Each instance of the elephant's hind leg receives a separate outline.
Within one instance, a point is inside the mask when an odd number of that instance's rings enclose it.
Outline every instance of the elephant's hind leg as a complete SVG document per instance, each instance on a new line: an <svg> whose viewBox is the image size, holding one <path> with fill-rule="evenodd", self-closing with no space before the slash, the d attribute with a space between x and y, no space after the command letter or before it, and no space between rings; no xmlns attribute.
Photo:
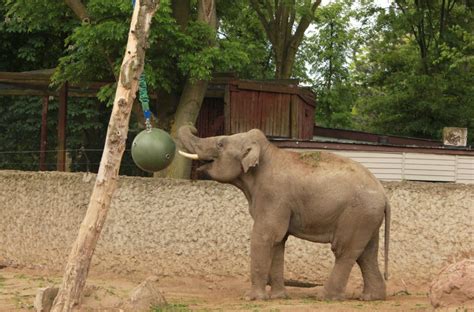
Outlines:
<svg viewBox="0 0 474 312"><path fill-rule="evenodd" d="M379 269L378 262L378 253L379 237L379 233L377 230L374 235L365 248L363 252L357 260L357 262L360 267L362 273L364 284L363 292L361 298L363 300L384 300L386 297L386 286L381 273Z"/></svg>
<svg viewBox="0 0 474 312"><path fill-rule="evenodd" d="M325 298L331 300L341 300L345 299L345 291L352 268L365 249L375 229L369 227L361 228L357 228L351 227L353 221L349 219L346 223L341 223L341 230L336 234L334 239L331 244L331 248L336 258L334 267L324 288Z"/></svg>
<svg viewBox="0 0 474 312"><path fill-rule="evenodd" d="M324 298L328 300L345 300L345 291L349 276L353 266L355 263L355 257L346 257L348 256L340 257L336 257L335 264L327 282L325 283L324 290Z"/></svg>

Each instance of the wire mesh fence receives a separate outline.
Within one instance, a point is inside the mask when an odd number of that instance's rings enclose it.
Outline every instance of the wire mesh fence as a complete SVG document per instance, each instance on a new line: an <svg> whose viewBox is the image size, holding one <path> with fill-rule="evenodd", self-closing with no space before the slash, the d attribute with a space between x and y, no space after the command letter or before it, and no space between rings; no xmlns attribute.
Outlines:
<svg viewBox="0 0 474 312"><path fill-rule="evenodd" d="M40 150L0 150L0 170L19 170L36 171L40 170ZM103 149L91 149L81 148L79 149L66 149L66 171L75 172L88 172L97 173L102 155ZM142 176L151 176L151 174L143 171L136 166L132 159L130 149L126 149L123 155L119 174L123 175ZM46 150L44 165L47 171L55 171L57 167L57 159L58 150Z"/></svg>

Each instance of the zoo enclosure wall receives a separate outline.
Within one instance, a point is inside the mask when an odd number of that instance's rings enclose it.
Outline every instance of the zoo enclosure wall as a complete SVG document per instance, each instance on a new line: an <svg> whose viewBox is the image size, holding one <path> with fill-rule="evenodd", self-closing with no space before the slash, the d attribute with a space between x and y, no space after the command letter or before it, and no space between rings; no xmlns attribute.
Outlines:
<svg viewBox="0 0 474 312"><path fill-rule="evenodd" d="M145 276L150 274L190 276L218 275L235 276L247 276L249 271L249 240L252 223L245 198L235 187L208 181L193 181L128 177L121 177L106 223L93 259L92 272L99 272ZM0 264L62 271L71 247L86 211L95 179L95 175L78 173L0 171ZM474 185L403 182L384 182L392 208L390 255L390 282L425 285L451 258L473 253L472 207L474 200ZM332 266L333 258L329 246L290 238L286 250L286 278L320 282L326 280ZM383 238L380 244L380 264L383 269ZM352 274L360 280L359 269L355 268Z"/></svg>

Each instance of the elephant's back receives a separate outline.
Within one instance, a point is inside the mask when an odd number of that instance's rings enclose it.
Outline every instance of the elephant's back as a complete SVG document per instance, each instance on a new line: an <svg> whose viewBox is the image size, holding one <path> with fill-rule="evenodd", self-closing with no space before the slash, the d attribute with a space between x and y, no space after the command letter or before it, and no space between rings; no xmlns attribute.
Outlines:
<svg viewBox="0 0 474 312"><path fill-rule="evenodd" d="M316 151L314 152L308 152L298 153L292 152L292 156L296 161L300 168L308 174L314 173L323 179L332 177L343 178L350 183L355 183L359 185L365 185L383 189L383 187L374 175L365 167L361 164L347 157L324 151Z"/></svg>
<svg viewBox="0 0 474 312"><path fill-rule="evenodd" d="M329 152L323 151L316 151L314 152L293 153L293 157L300 163L305 166L312 169L331 171L356 171L360 170L365 171L367 169L357 162L349 158Z"/></svg>

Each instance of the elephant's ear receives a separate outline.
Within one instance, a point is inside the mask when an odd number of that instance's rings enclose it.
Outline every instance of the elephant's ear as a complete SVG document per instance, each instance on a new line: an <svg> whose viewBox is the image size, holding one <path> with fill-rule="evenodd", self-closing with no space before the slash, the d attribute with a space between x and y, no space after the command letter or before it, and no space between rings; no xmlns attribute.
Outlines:
<svg viewBox="0 0 474 312"><path fill-rule="evenodd" d="M244 173L247 173L250 168L253 167L257 166L259 164L260 150L260 146L255 142L254 142L247 146L242 159L241 162Z"/></svg>

